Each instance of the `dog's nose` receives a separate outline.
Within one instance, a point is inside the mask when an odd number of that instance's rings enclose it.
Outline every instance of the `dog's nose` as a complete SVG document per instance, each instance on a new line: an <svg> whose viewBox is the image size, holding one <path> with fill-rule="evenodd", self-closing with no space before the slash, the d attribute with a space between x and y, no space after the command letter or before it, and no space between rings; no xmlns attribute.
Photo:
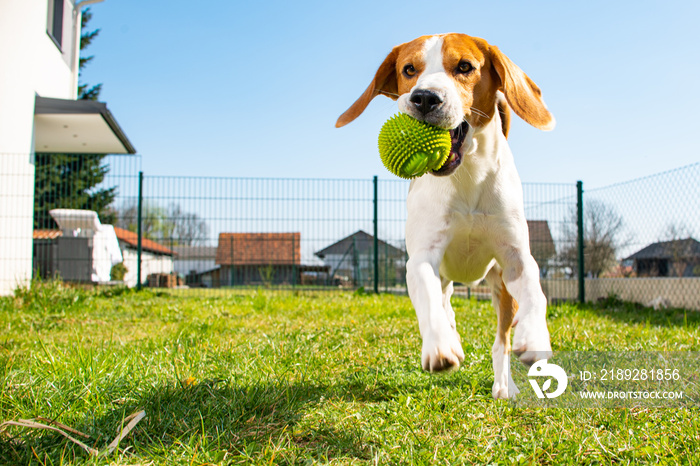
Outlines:
<svg viewBox="0 0 700 466"><path fill-rule="evenodd" d="M409 100L423 116L436 109L443 101L437 94L429 90L423 90L419 89L414 91Z"/></svg>

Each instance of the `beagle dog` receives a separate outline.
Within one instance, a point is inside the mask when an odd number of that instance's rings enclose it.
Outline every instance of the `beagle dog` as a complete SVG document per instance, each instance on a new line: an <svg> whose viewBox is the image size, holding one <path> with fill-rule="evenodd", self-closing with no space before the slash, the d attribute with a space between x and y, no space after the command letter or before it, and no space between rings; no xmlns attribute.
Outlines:
<svg viewBox="0 0 700 466"><path fill-rule="evenodd" d="M381 64L369 86L356 102L337 120L336 127L344 126L358 117L375 96L382 94L398 101L399 110L417 119L450 131L452 140L450 156L442 168L412 180L407 198L406 244L408 253L407 280L409 295L416 311L422 342L422 368L432 372L458 368L465 357L456 328L455 315L450 303L454 281L469 284L486 280L492 291L492 298L498 321L492 356L495 379L492 390L493 398L513 398L519 392L510 375L510 331L514 328L512 349L522 362L528 364L551 357L550 337L546 321L546 299L541 289L539 268L530 251L521 184L507 140L511 109L526 122L541 130L552 130L556 122L542 99L540 89L527 75L496 47L479 38L451 33L421 37L395 47Z"/></svg>

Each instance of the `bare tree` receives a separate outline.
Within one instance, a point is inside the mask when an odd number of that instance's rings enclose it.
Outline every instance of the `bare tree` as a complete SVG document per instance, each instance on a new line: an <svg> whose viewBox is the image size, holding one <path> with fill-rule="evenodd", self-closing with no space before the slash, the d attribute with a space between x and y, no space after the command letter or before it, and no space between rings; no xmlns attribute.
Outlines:
<svg viewBox="0 0 700 466"><path fill-rule="evenodd" d="M151 204L145 203L142 210L142 220L141 224L143 237L147 239L158 240L164 237L164 222L166 218L165 210ZM113 210L113 217L116 219L114 224L118 227L133 232L137 232L138 208L138 204L134 201L130 202L126 202L120 207Z"/></svg>
<svg viewBox="0 0 700 466"><path fill-rule="evenodd" d="M142 215L142 231L145 238L163 242L169 245L195 245L207 239L208 232L208 225L197 214L184 212L178 204L172 204L166 209L146 203L143 208ZM116 226L133 232L137 232L137 215L138 211L137 204L133 202L125 204L115 212Z"/></svg>
<svg viewBox="0 0 700 466"><path fill-rule="evenodd" d="M630 238L625 235L623 219L614 208L599 200L587 200L584 206L584 274L594 277L598 277L605 271L615 267L618 263L617 252L630 242ZM561 264L570 267L576 274L578 258L578 238L577 213L574 209L568 221L564 223L563 232L564 245L559 256Z"/></svg>
<svg viewBox="0 0 700 466"><path fill-rule="evenodd" d="M170 229L170 236L176 244L190 246L195 245L206 240L208 235L208 226L204 220L200 219L196 213L192 213L184 212L178 204L171 204L168 210L168 225Z"/></svg>
<svg viewBox="0 0 700 466"><path fill-rule="evenodd" d="M671 277L682 277L689 263L688 252L688 240L691 236L689 228L684 223L669 223L659 239L662 242L667 243L665 250L669 255L667 267L667 274Z"/></svg>

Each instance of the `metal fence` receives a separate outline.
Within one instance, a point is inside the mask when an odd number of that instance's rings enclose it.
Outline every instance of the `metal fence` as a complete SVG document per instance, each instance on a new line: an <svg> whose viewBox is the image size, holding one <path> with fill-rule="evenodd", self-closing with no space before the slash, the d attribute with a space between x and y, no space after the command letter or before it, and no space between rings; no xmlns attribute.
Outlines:
<svg viewBox="0 0 700 466"><path fill-rule="evenodd" d="M405 292L406 254L404 231L408 182L396 180L300 179L170 177L144 176L142 193L143 239L142 278L173 273L180 278L167 286L184 286L188 289L222 289L234 287L316 288L329 289L348 288L384 292ZM562 237L562 225L569 221L569 214L576 211L576 186L561 184L525 184L532 250L543 271L543 277L568 276L556 266L557 251L571 247L571 238ZM121 227L135 229L136 213L129 205L117 210L127 213L126 222L117 221ZM458 286L457 292L489 296L490 291L483 286L470 289ZM172 267L162 256L154 257L158 244L173 253Z"/></svg>
<svg viewBox="0 0 700 466"><path fill-rule="evenodd" d="M593 300L612 295L624 300L657 307L676 307L700 309L700 204L700 163L654 175L586 191L584 198L585 252L586 280L586 299ZM611 249L615 254L604 254Z"/></svg>
<svg viewBox="0 0 700 466"><path fill-rule="evenodd" d="M290 289L363 289L384 292L405 292L406 254L404 241L405 201L409 183L401 180L295 179L148 176L141 173L139 156L63 156L36 153L34 173L24 173L25 180L34 179L33 247L32 266L35 277L58 277L71 282L176 288L196 293L223 292L230 288L259 287ZM540 267L543 288L550 302L585 299L590 301L614 295L629 301L700 309L698 246L698 186L700 163L652 177L584 192L582 185L524 183L523 188L532 252ZM58 209L95 210L96 218L67 219ZM469 288L457 285L455 292L485 298L491 294L483 284ZM1 222L20 225L30 221L0 211ZM5 242L9 229L0 231L0 242ZM103 225L114 225L113 233L97 233L110 228Z"/></svg>

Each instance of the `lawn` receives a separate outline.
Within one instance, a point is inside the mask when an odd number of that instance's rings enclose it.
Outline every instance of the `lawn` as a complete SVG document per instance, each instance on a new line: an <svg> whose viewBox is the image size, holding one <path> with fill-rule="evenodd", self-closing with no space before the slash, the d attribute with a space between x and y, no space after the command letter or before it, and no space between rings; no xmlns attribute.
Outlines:
<svg viewBox="0 0 700 466"><path fill-rule="evenodd" d="M221 464L464 464L695 463L700 445L700 412L696 409L637 409L603 410L527 409L491 398L492 373L490 355L496 319L490 303L453 299L467 360L458 372L432 376L420 370L420 340L413 310L407 297L330 292L233 291L227 296L189 296L121 290L91 291L68 289L51 282L0 300L0 421L39 419L44 425L54 421L79 431L70 435L102 453L94 456L56 432L7 425L0 435L0 465L131 464L178 465ZM595 306L564 305L550 308L549 322L554 350L700 350L700 314L677 310L655 311L611 301ZM146 414L110 453L106 448L133 414L143 410Z"/></svg>

